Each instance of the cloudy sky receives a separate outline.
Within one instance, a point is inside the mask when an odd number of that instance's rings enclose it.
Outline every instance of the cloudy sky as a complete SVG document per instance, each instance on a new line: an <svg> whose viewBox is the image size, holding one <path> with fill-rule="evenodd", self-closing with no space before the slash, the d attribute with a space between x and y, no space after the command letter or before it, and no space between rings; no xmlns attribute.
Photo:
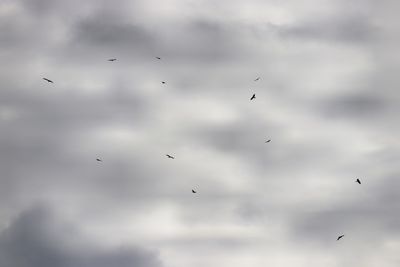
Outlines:
<svg viewBox="0 0 400 267"><path fill-rule="evenodd" d="M218 267L222 266L239 267L340 267L397 267L400 263L400 205L399 136L400 92L399 63L400 27L396 17L400 6L396 1L350 0L114 0L0 0L0 267ZM43 77L53 80L54 84L43 81ZM362 185L355 183L355 178L361 178ZM172 154L176 159L168 159L165 154ZM339 241L335 239L341 234L346 236ZM254 92L257 99L249 101Z"/></svg>

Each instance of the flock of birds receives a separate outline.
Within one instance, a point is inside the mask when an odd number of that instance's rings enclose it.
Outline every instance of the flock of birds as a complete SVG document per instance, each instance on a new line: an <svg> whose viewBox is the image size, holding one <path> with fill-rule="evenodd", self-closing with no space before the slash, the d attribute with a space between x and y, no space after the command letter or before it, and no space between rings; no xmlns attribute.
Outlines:
<svg viewBox="0 0 400 267"><path fill-rule="evenodd" d="M169 154L166 154L166 157L170 159L175 159L175 157ZM344 237L346 235L342 234L337 237L337 241L338 241ZM44 78L42 79L50 83L54 83L53 81L47 78ZM256 94L253 94L250 99L250 101L256 99ZM108 61L112 62L118 60L115 58L111 58L106 61ZM355 182L361 185L361 183L360 179L357 178ZM101 162L103 162L103 160L99 158L96 158L96 161ZM197 191L193 189L191 190L194 195L195 193L196 195ZM254 81L256 82L260 80L260 77L257 77ZM269 139L264 142L267 143L271 142L271 139ZM156 59L161 60L161 57L155 57ZM165 84L166 84L165 80L160 83Z"/></svg>

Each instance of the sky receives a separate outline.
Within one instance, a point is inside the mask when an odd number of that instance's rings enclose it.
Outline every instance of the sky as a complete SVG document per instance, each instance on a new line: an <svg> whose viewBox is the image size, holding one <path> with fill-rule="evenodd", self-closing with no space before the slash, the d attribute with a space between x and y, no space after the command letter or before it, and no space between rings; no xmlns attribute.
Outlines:
<svg viewBox="0 0 400 267"><path fill-rule="evenodd" d="M397 267L400 263L400 179L400 148L398 115L400 111L399 68L400 24L397 19L400 4L393 0L214 0L86 0L0 0L0 262L1 267L218 267L222 266L239 267L351 267Z"/></svg>

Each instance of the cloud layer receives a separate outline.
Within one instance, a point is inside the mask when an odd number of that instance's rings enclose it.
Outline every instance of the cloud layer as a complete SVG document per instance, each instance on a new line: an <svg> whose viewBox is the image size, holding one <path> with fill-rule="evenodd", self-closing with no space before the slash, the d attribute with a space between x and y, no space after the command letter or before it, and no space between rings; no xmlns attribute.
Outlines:
<svg viewBox="0 0 400 267"><path fill-rule="evenodd" d="M312 0L290 1L180 1L93 1L5 0L0 3L0 96L0 168L2 172L0 179L0 266L48 266L61 267L84 266L161 266L172 267L195 266L268 266L366 266L398 266L400 259L398 255L400 222L396 213L400 202L398 191L399 108L397 47L399 43L396 2ZM32 208L37 201L50 208ZM54 84L44 82L43 77L53 80ZM175 160L168 159L165 154L175 155ZM356 178L361 178L362 185L355 184ZM346 234L339 243L335 237ZM253 92L258 97L250 102Z"/></svg>

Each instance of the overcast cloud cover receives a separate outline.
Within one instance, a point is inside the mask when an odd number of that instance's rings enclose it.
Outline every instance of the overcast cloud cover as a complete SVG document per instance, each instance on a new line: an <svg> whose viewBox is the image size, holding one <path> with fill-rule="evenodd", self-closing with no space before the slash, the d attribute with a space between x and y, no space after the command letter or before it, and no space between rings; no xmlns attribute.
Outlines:
<svg viewBox="0 0 400 267"><path fill-rule="evenodd" d="M239 267L340 267L398 267L400 263L400 215L399 127L400 97L399 63L400 29L397 16L400 5L397 1L347 0L130 0L107 1L103 0L0 0L0 267L218 267L222 266ZM52 79L54 84L46 83L41 77ZM175 155L175 160L167 159L165 154ZM341 234L346 236L337 243L336 238ZM355 183L355 178L361 178L362 185ZM254 92L257 99L249 100ZM199 193L191 194L192 187Z"/></svg>

